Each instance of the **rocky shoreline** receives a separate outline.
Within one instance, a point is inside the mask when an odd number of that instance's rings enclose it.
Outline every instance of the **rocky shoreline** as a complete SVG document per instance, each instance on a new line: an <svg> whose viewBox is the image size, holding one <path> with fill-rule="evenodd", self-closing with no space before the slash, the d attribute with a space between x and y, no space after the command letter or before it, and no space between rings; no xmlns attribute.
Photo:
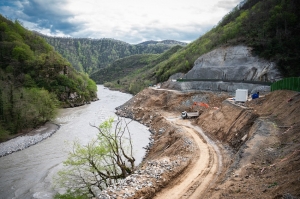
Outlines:
<svg viewBox="0 0 300 199"><path fill-rule="evenodd" d="M174 178L175 174L182 172L187 166L190 161L190 158L177 156L173 161L167 157L157 160L148 161L143 167L137 170L131 175L120 181L114 185L109 186L106 190L102 191L97 197L99 199L115 199L120 198L124 199L135 198L150 198L154 196L156 192L162 189L170 180L170 179Z"/></svg>
<svg viewBox="0 0 300 199"><path fill-rule="evenodd" d="M149 110L143 110L143 117L138 114L141 108L140 106L134 106L134 104L138 99L135 96L124 104L116 108L116 114L119 116L132 119L148 127L152 137L149 138L149 144L145 147L146 153L142 163L138 167L136 171L131 175L121 180L117 183L108 187L96 196L97 199L118 199L151 198L171 181L173 180L186 169L191 162L196 150L195 143L188 137L184 134L181 128L175 127L161 116L161 114L153 112Z"/></svg>
<svg viewBox="0 0 300 199"><path fill-rule="evenodd" d="M0 144L0 157L2 157L13 153L17 151L20 151L38 143L54 134L60 127L59 125L53 123L47 122L46 124L39 128L34 130L27 134L26 135L17 137L5 142L1 143Z"/></svg>

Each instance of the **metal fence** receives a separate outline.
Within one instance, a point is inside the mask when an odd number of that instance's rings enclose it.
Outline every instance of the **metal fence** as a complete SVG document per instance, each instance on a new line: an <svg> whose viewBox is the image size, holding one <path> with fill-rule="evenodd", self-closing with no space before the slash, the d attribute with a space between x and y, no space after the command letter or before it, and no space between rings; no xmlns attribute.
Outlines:
<svg viewBox="0 0 300 199"><path fill-rule="evenodd" d="M288 90L299 91L300 93L300 77L289 77L291 78L286 78L278 81L272 84L271 87L271 91L280 90Z"/></svg>
<svg viewBox="0 0 300 199"><path fill-rule="evenodd" d="M262 85L266 85L270 86L272 84L271 82L257 81L241 80L237 80L221 79L178 79L175 81L180 82L185 82L196 81L200 81L217 82L225 82L240 83L257 84Z"/></svg>

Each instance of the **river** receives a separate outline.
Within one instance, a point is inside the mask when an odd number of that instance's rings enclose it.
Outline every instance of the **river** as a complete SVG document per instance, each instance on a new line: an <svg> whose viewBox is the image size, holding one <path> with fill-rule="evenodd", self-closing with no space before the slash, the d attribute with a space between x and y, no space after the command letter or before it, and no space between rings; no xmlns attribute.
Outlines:
<svg viewBox="0 0 300 199"><path fill-rule="evenodd" d="M33 198L38 199L51 199L59 189L53 187L54 182L52 177L63 167L62 163L66 158L74 140L79 140L81 144L85 144L97 135L97 130L89 125L92 124L97 126L106 119L112 116L116 116L114 113L115 108L129 100L133 95L109 90L102 85L98 85L98 96L99 100L88 105L74 108L65 109L61 109L57 117L53 122L61 125L60 129L49 138L41 142L26 149L0 158L0 199L29 199ZM148 128L134 121L132 121L129 126L132 136L134 151L134 155L136 159L136 164L140 163L145 153L144 147L148 144L150 135Z"/></svg>

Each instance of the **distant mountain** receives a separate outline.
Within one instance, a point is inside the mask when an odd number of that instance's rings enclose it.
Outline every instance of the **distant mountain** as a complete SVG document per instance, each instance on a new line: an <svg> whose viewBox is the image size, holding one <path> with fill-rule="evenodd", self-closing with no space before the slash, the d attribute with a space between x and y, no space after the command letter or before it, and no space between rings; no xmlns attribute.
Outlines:
<svg viewBox="0 0 300 199"><path fill-rule="evenodd" d="M152 45L150 44L154 45L158 44L171 45L171 46L178 45L185 46L188 44L186 43L173 40L169 40L157 41L149 40L151 41L147 41L137 44L140 45Z"/></svg>
<svg viewBox="0 0 300 199"><path fill-rule="evenodd" d="M177 45L168 50L161 54L146 54L134 55L130 56L117 60L107 67L101 69L94 73L90 77L99 84L103 84L108 87L113 88L134 94L135 94L147 86L152 85L156 83L156 77L155 75L160 66L174 54L179 51L183 49L183 46Z"/></svg>
<svg viewBox="0 0 300 199"><path fill-rule="evenodd" d="M152 60L153 60L159 56L160 55L154 54L141 54L137 55L134 55L119 59L113 62L110 66L103 68L102 68L94 73L93 73L89 76L98 84L103 84L106 82L116 81L121 79L126 76L131 74L136 70L142 68L148 64L152 62Z"/></svg>
<svg viewBox="0 0 300 199"><path fill-rule="evenodd" d="M141 44L132 45L122 41L111 39L99 39L77 38L50 37L50 36L40 35L51 45L64 57L74 66L76 70L90 74L98 70L107 66L116 60L129 56L139 54L158 54L162 53L167 50L176 45L180 45L184 46L188 44L185 43L171 40L159 41L154 41L139 43Z"/></svg>

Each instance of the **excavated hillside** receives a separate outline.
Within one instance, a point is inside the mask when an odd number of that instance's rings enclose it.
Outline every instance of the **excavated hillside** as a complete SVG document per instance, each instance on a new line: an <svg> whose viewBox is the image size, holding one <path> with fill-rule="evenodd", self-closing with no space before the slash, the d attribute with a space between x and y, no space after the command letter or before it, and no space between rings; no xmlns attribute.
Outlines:
<svg viewBox="0 0 300 199"><path fill-rule="evenodd" d="M172 172L165 173L162 181L151 181L151 187L146 187L133 194L130 198L165 198L169 197L176 198L286 198L300 198L300 93L292 91L275 91L259 98L245 103L235 103L227 93L205 92L197 91L183 92L161 89L147 88L135 96L125 104L117 108L117 114L134 119L148 126L152 134L152 141L149 145L146 158L140 166L141 169L146 168L155 161L165 159L176 161L179 166L173 168ZM201 114L198 118L185 120L180 117L182 111L191 109L194 102L206 102L210 107L193 106L193 110L199 110Z"/></svg>
<svg viewBox="0 0 300 199"><path fill-rule="evenodd" d="M164 82L162 86L165 88L170 88L178 90L205 90L216 91L235 92L236 89L248 89L250 94L259 91L270 91L270 87L267 83L273 82L282 79L282 76L275 63L261 58L252 53L253 48L243 45L236 45L234 46L222 46L200 56L194 63L193 68L186 73L177 73L170 76L169 80L173 79L181 79L184 81L170 81ZM196 81L190 81L192 80L198 80Z"/></svg>

